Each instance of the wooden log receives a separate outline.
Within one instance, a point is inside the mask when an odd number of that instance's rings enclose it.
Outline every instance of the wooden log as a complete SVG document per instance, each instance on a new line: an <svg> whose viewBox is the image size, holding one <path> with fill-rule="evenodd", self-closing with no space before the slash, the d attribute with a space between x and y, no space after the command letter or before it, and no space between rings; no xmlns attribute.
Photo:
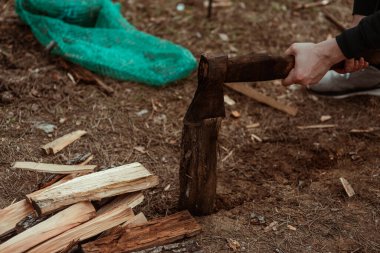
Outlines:
<svg viewBox="0 0 380 253"><path fill-rule="evenodd" d="M226 83L225 85L230 88L259 102L267 105L278 110L286 113L292 116L296 116L299 110L295 107L289 106L281 103L272 98L261 93L257 91L251 87L245 84L239 83Z"/></svg>
<svg viewBox="0 0 380 253"><path fill-rule="evenodd" d="M68 165L48 164L44 163L28 162L20 162L18 161L13 164L11 168L14 169L22 169L32 171L47 173L62 174L82 173L86 173L93 172L96 167L96 165Z"/></svg>
<svg viewBox="0 0 380 253"><path fill-rule="evenodd" d="M132 209L127 204L123 204L118 206L114 206L106 211L98 213L96 217L82 224L59 235L39 245L28 251L28 253L35 253L48 252L50 253L59 252L62 250L67 249L70 244L75 245L76 242L82 241L97 235L111 228L128 221L128 220L133 218L134 216Z"/></svg>
<svg viewBox="0 0 380 253"><path fill-rule="evenodd" d="M24 252L37 245L72 228L73 228L95 216L95 210L90 202L81 202L69 207L46 220L23 232L13 237L4 243L0 245L0 252L7 253ZM50 252L48 251L40 251L43 252Z"/></svg>
<svg viewBox="0 0 380 253"><path fill-rule="evenodd" d="M40 216L54 211L63 207L80 201L93 200L99 200L103 198L114 196L126 193L139 191L153 187L158 184L158 177L153 175L144 167L139 163L134 163L125 165L94 173L74 178L68 181L46 189L41 192L33 193L27 195L28 200L32 203L35 209Z"/></svg>
<svg viewBox="0 0 380 253"><path fill-rule="evenodd" d="M193 236L200 233L201 229L200 225L196 221L189 213L188 211L183 211L173 215L153 220L145 224L131 227L126 229L125 231L120 234L113 234L95 241L90 242L82 245L82 248L85 253L108 253L112 252L114 253L131 252L165 244L171 243L184 238Z"/></svg>
<svg viewBox="0 0 380 253"><path fill-rule="evenodd" d="M182 134L180 169L179 173L180 179L180 195L179 202L180 208L189 210L192 214L199 215L204 215L213 213L216 195L216 191L217 145L218 133L221 125L221 121L225 114L224 108L223 87L223 83L227 69L227 57L221 57L207 58L203 55L199 64L198 77L198 86L192 102L185 116Z"/></svg>
<svg viewBox="0 0 380 253"><path fill-rule="evenodd" d="M5 208L0 210L0 236L4 235L13 231L15 228L18 222L19 222L29 215L33 214L34 210L31 204L25 200L21 200L21 201L15 203Z"/></svg>
<svg viewBox="0 0 380 253"><path fill-rule="evenodd" d="M64 148L72 143L88 132L82 130L78 130L73 132L72 132L61 137L41 147L46 153L47 154L55 154L60 151Z"/></svg>

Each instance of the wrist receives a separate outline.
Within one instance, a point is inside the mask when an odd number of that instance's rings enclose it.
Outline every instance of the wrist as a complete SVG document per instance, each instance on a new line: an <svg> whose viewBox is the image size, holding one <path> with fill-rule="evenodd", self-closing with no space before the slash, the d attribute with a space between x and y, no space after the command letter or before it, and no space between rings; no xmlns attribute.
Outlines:
<svg viewBox="0 0 380 253"><path fill-rule="evenodd" d="M343 60L345 60L345 57L336 41L337 40L333 38L321 42L317 44L316 45L317 51L320 56L326 60L328 65L333 65Z"/></svg>

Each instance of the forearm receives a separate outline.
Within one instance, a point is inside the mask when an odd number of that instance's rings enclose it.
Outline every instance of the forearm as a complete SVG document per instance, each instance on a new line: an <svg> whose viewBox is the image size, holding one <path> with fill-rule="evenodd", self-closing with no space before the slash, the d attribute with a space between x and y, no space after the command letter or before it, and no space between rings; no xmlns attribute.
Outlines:
<svg viewBox="0 0 380 253"><path fill-rule="evenodd" d="M380 49L380 11L379 11L369 16L364 18L363 18L357 26L352 28L345 31L336 38L338 44L344 55L348 58L354 58L359 56L364 51L371 49Z"/></svg>

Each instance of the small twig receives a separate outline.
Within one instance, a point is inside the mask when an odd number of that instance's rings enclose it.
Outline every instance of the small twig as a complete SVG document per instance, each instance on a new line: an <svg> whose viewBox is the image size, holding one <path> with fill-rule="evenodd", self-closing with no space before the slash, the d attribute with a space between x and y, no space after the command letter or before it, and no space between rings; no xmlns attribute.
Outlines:
<svg viewBox="0 0 380 253"><path fill-rule="evenodd" d="M325 11L323 13L326 19L330 21L332 23L341 31L345 31L346 29L346 27L337 20L329 13Z"/></svg>
<svg viewBox="0 0 380 253"><path fill-rule="evenodd" d="M302 130L309 129L317 129L330 128L334 128L338 126L334 124L318 124L320 125L316 125L302 126L297 126L297 128Z"/></svg>
<svg viewBox="0 0 380 253"><path fill-rule="evenodd" d="M331 1L329 0L323 0L319 1L310 3L299 4L293 9L295 10L299 10L306 9L310 8L319 7L325 6L331 3Z"/></svg>

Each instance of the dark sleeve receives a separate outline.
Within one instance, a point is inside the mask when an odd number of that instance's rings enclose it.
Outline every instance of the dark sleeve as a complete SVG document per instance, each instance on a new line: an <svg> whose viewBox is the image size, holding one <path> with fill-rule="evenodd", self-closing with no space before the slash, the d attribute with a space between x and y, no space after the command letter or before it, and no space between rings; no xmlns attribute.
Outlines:
<svg viewBox="0 0 380 253"><path fill-rule="evenodd" d="M380 49L380 11L378 11L373 14L362 19L360 23L355 28L348 29L336 37L336 40L339 46L346 58L354 58L360 56L361 52L371 49Z"/></svg>
<svg viewBox="0 0 380 253"><path fill-rule="evenodd" d="M358 15L368 16L374 13L376 9L378 1L379 0L354 0L353 15L357 14Z"/></svg>

